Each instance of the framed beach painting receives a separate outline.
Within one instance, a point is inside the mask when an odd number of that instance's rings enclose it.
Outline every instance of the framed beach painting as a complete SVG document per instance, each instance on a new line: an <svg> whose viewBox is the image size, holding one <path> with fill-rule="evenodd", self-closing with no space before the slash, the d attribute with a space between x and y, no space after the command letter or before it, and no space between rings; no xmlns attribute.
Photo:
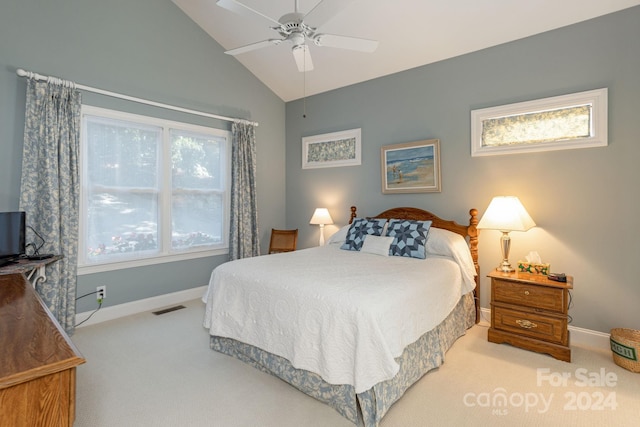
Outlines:
<svg viewBox="0 0 640 427"><path fill-rule="evenodd" d="M343 131L312 136L302 138L302 169L324 168L331 167L361 165L361 128Z"/></svg>
<svg viewBox="0 0 640 427"><path fill-rule="evenodd" d="M399 193L441 192L440 154L439 139L432 139L420 141L382 146L381 151L381 163L382 193L386 194Z"/></svg>

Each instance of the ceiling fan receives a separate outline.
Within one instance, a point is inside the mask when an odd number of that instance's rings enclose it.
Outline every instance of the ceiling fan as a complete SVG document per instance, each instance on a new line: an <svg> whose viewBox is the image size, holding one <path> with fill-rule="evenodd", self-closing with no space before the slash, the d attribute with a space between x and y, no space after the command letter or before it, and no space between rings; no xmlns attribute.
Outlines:
<svg viewBox="0 0 640 427"><path fill-rule="evenodd" d="M317 46L339 48L371 53L377 49L378 41L339 35L321 33L318 28L355 0L320 0L312 10L306 14L300 13L298 7L298 0L295 0L294 12L286 14L276 20L236 0L218 0L217 5L236 13L243 15L256 15L268 21L281 38L268 39L226 51L225 53L231 55L237 55L266 47L280 44L285 41L293 43L292 51L295 61L300 72L313 70L313 65L307 41L313 42Z"/></svg>

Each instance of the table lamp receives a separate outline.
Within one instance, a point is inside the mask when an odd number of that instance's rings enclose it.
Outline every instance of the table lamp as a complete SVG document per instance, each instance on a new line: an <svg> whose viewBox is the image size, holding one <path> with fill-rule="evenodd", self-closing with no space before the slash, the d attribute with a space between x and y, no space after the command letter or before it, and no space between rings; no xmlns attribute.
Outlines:
<svg viewBox="0 0 640 427"><path fill-rule="evenodd" d="M510 231L526 231L536 225L518 198L514 196L498 196L493 198L477 226L478 229L492 229L501 231L502 235L500 240L503 260L497 270L504 272L510 272L514 271L508 260L511 242L509 234Z"/></svg>
<svg viewBox="0 0 640 427"><path fill-rule="evenodd" d="M316 208L316 209L310 221L310 224L319 225L320 227L320 232L319 245L323 246L325 242L324 239L324 225L329 224L333 224L333 221L327 209L325 208Z"/></svg>

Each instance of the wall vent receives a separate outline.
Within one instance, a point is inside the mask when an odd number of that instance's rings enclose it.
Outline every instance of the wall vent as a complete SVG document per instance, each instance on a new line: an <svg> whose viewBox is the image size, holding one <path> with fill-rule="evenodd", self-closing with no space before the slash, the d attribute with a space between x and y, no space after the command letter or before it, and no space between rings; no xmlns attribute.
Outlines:
<svg viewBox="0 0 640 427"><path fill-rule="evenodd" d="M178 306L171 307L156 311L152 312L155 315L160 315L178 310L186 308L185 306L181 305L176 305Z"/></svg>

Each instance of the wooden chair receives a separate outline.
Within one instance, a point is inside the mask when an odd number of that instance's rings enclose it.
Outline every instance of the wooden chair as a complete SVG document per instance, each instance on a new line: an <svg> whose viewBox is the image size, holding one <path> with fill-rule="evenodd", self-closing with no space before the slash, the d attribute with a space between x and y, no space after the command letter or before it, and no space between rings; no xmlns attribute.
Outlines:
<svg viewBox="0 0 640 427"><path fill-rule="evenodd" d="M272 229L271 234L269 250L269 254L293 251L295 251L297 243L298 229L288 230L282 230Z"/></svg>

